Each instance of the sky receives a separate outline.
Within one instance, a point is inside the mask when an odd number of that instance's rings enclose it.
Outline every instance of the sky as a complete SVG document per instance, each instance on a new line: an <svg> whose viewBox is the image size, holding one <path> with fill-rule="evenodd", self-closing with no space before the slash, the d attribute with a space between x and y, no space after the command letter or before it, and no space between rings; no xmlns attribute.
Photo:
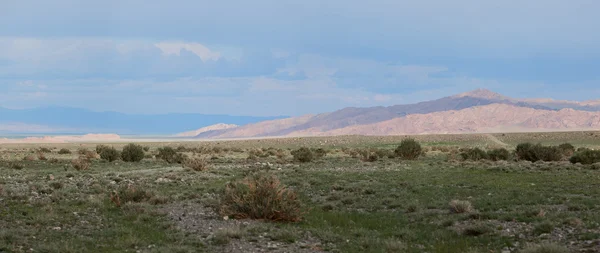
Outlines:
<svg viewBox="0 0 600 253"><path fill-rule="evenodd" d="M16 109L51 106L79 107L92 110L151 114L172 112L264 116L284 115L291 116L332 111L346 107L386 106L424 101L484 87L511 97L537 97L576 100L600 99L600 14L600 0L506 0L502 1L454 0L389 1L317 0L287 1L270 0L236 1L173 0L167 1L141 0L104 0L100 1L68 0L39 1L29 0L0 0L0 107Z"/></svg>

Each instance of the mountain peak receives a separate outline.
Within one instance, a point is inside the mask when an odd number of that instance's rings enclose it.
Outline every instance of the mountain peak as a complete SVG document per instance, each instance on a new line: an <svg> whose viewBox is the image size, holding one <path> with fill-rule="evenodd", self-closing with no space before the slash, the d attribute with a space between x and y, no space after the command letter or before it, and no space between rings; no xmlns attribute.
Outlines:
<svg viewBox="0 0 600 253"><path fill-rule="evenodd" d="M471 97L488 99L501 100L509 99L509 98L498 93L485 89L480 88L475 90L474 90L456 95L455 97Z"/></svg>

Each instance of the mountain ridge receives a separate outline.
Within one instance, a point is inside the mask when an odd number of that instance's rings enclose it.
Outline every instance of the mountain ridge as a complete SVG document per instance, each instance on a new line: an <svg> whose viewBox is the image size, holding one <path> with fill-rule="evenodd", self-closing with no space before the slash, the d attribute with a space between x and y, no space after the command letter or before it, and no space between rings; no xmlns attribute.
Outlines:
<svg viewBox="0 0 600 253"><path fill-rule="evenodd" d="M515 115L510 122L498 122L487 116L494 111L478 110L482 115L474 115L473 120L484 118L496 124L501 124L513 125L521 129L543 128L547 125L551 129L564 129L564 127L580 128L599 127L594 124L588 126L583 122L570 118L569 114L585 118L594 117L596 113L600 111L600 106L586 106L576 101L571 101L567 104L563 101L551 100L538 101L530 99L514 99L486 89L477 89L472 91L428 101L411 104L403 104L384 107L380 106L363 108L349 107L332 112L286 119L284 121L274 120L244 125L231 130L225 130L213 131L198 135L196 138L206 138L211 139L286 136L302 136L347 134L348 129L359 128L363 126L371 126L371 130L375 131L384 126L376 126L389 121L408 117L424 121L428 120L410 115L426 115L422 117L437 117L442 112L451 112L458 115L471 113L470 108L501 108L505 110L513 111ZM455 132L459 133L483 131L481 127L467 126L461 128L454 125L445 130L440 126L436 129L423 130L419 131L407 130L406 133L398 131L391 133L384 131L380 134L418 134L424 132L438 133ZM543 121L539 118L523 126L518 125L539 114L550 114L569 119L570 125L565 126L548 121ZM373 133L363 127L361 131L356 131L352 134L369 135ZM273 124L279 126L275 128L265 127ZM562 118L555 118L552 120L560 122ZM436 123L429 120L429 124ZM485 121L478 123L485 125Z"/></svg>

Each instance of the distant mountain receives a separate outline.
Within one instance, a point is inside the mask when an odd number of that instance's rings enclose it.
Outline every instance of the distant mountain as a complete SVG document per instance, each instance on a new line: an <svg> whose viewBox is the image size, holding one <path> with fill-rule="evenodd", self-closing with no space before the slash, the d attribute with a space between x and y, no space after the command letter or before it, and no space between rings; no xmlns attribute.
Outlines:
<svg viewBox="0 0 600 253"><path fill-rule="evenodd" d="M223 115L188 114L173 113L169 114L129 114L114 112L96 112L88 110L75 108L51 107L17 110L0 108L0 127L0 132L18 132L22 133L35 132L58 132L67 131L71 133L88 133L92 132L101 133L136 134L174 134L201 127L208 126L220 123L242 125L268 120L287 118L282 116L270 117L237 116ZM29 128L17 128L13 126L26 125L36 126Z"/></svg>
<svg viewBox="0 0 600 253"><path fill-rule="evenodd" d="M600 127L595 120L600 114L600 104L593 101L583 102L527 99L515 99L484 89L478 89L473 91L429 101L411 104L382 107L358 108L351 107L328 113L254 123L231 129L203 132L196 138L234 138L280 136L302 136L352 134L369 135L436 133L443 133L478 132L496 129L507 129L507 131L532 131L536 129L588 129Z"/></svg>
<svg viewBox="0 0 600 253"><path fill-rule="evenodd" d="M212 125L201 128L196 130L180 133L175 136L180 137L193 137L197 136L202 133L219 130L224 130L234 128L239 126L234 124L228 124L220 123L218 124Z"/></svg>

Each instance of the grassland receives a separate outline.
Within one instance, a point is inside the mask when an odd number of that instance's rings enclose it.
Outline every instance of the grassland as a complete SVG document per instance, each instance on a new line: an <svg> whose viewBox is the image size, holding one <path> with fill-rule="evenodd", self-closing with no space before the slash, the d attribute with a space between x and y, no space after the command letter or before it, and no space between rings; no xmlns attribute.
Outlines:
<svg viewBox="0 0 600 253"><path fill-rule="evenodd" d="M145 159L138 163L108 162L92 157L89 170L75 170L71 164L80 149L94 150L96 144L9 144L0 146L0 252L364 252L600 252L600 166L575 164L567 162L481 161L474 162L457 159L456 152L460 147L505 148L512 149L518 143L526 141L553 144L569 142L578 147L600 148L600 132L579 132L575 133L556 133L414 136L428 151L415 162L381 155L373 162L363 161L357 153L366 150L388 155L404 137L335 137L168 143L142 143L149 148ZM226 184L257 172L266 172L277 176L283 183L298 193L305 213L301 222L293 223L227 219L215 212ZM191 157L202 157L208 161L208 170L194 171L156 158L158 147L171 146ZM323 148L329 152L325 157L306 163L293 162L291 151L300 147ZM68 149L72 154L59 154L59 149ZM113 144L118 150L125 144Z"/></svg>

